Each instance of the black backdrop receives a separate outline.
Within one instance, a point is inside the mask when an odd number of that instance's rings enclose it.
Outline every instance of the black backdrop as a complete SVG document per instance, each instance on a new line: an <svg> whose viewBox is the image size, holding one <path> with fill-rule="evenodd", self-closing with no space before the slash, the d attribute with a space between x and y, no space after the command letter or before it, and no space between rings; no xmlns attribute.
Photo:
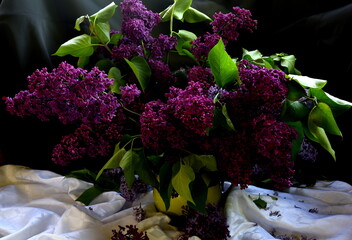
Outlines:
<svg viewBox="0 0 352 240"><path fill-rule="evenodd" d="M258 30L253 34L241 35L238 45L249 50L259 49L263 54L267 55L279 52L284 52L295 55L297 59L297 67L304 75L329 80L324 90L335 96L352 101L350 90L352 86L352 4L350 0L321 1L317 0L233 0L193 0L193 6L209 15L219 11L230 11L232 6L240 6L251 10L254 19L258 19ZM51 56L62 43L78 34L73 28L75 20L79 16L93 13L110 3L110 0L62 0L58 1L38 0L27 1L17 0L0 0L0 96L12 96L19 91L26 88L26 77L38 68L47 67L56 67L62 58ZM50 157L52 147L59 141L62 130L59 125L39 122L35 119L22 119L9 115L5 110L4 102L0 102L0 150L6 163L22 164L34 168L54 170L60 172L65 170L51 164ZM337 152L337 160L335 164L327 153L320 156L318 173L333 179L338 179L352 182L352 175L348 168L351 158L349 148L352 148L351 110L342 117L337 119L344 136L343 141L339 138L333 138L333 145ZM143 0L145 5L156 12L163 10L172 0ZM118 8L117 13L111 23L113 28L118 28L120 20ZM207 27L201 24L192 29L196 31ZM74 59L65 59L73 63Z"/></svg>

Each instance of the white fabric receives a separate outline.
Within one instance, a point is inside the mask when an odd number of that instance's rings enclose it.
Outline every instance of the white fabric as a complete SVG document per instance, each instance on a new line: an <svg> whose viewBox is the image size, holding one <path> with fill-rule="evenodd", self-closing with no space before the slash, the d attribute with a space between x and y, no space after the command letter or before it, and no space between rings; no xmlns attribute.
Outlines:
<svg viewBox="0 0 352 240"><path fill-rule="evenodd" d="M233 190L227 199L226 205L228 221L232 237L231 240L262 240L275 239L269 233L275 232L276 236L281 235L285 235L289 237L305 237L309 239L326 240L352 240L352 186L344 182L339 181L327 182L320 181L314 187L308 188L296 188L292 187L286 192L277 192L252 186L244 190ZM258 199L260 195L260 198L268 203L266 209L260 209L254 204L253 199Z"/></svg>
<svg viewBox="0 0 352 240"><path fill-rule="evenodd" d="M170 220L166 215L156 212L150 192L132 204L128 204L117 192L107 192L98 197L90 206L83 206L74 200L86 189L92 184L73 178L66 178L49 171L35 170L13 165L0 166L0 238L6 240L91 240L110 239L112 235L111 229L118 229L119 225L123 226L137 223L133 215L133 207L141 204L147 211L147 218L137 225L139 229L147 232L150 239L166 240L173 239L179 234L175 228L169 225ZM245 190L233 189L227 199L225 206L232 240L267 240L276 239L271 234L274 230L276 236L284 234L288 236L304 236L309 239L328 240L352 240L352 186L343 182L335 181L333 182L319 182L312 188L290 188L288 192L277 192L252 186ZM268 204L265 209L260 209L253 203L253 199L257 199L260 193L260 199L265 200Z"/></svg>

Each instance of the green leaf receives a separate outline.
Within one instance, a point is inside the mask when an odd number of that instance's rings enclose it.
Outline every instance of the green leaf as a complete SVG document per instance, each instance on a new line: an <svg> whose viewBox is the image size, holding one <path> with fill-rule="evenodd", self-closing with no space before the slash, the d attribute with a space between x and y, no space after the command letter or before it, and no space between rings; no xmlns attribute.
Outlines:
<svg viewBox="0 0 352 240"><path fill-rule="evenodd" d="M172 18L174 18L183 21L184 14L190 7L192 3L192 0L174 0L174 3L167 8L163 11L160 14L161 17L163 22L168 21Z"/></svg>
<svg viewBox="0 0 352 240"><path fill-rule="evenodd" d="M288 125L296 130L298 134L297 139L293 140L292 143L292 150L291 152L292 156L292 160L295 160L296 156L297 156L301 149L301 145L304 137L304 131L303 127L302 122L298 121L294 122L287 122Z"/></svg>
<svg viewBox="0 0 352 240"><path fill-rule="evenodd" d="M76 19L74 30L75 28L78 32L79 31L81 30L80 25L86 18L88 18L87 14L86 16L82 16Z"/></svg>
<svg viewBox="0 0 352 240"><path fill-rule="evenodd" d="M110 40L110 25L111 24L102 22L98 22L92 25L93 27L92 32L97 36L100 41L100 42L105 44L109 42Z"/></svg>
<svg viewBox="0 0 352 240"><path fill-rule="evenodd" d="M150 78L151 74L151 70L145 58L143 58L138 56L133 58L132 58L130 62L128 59L125 59L125 60L128 64L134 73L137 79L138 80L143 91L146 89L149 83Z"/></svg>
<svg viewBox="0 0 352 240"><path fill-rule="evenodd" d="M223 106L222 104L222 113L225 118L227 125L231 130L235 131L235 128L229 116L226 105L225 103Z"/></svg>
<svg viewBox="0 0 352 240"><path fill-rule="evenodd" d="M243 48L242 51L243 51L242 58L244 59L251 60L255 60L253 61L260 59L262 59L263 55L261 54L259 50L257 50L249 51Z"/></svg>
<svg viewBox="0 0 352 240"><path fill-rule="evenodd" d="M342 136L342 134L338 127L331 110L329 106L326 104L322 102L320 102L313 108L309 116L310 120L311 121L317 126L322 128L329 133L335 135Z"/></svg>
<svg viewBox="0 0 352 240"><path fill-rule="evenodd" d="M88 34L85 34L75 37L61 45L57 51L53 55L61 56L70 55L74 56L75 57L84 57L91 56L94 52L93 44L92 44L91 40L91 36L87 35Z"/></svg>
<svg viewBox="0 0 352 240"><path fill-rule="evenodd" d="M335 97L325 92L321 89L310 89L309 92L310 95L315 97L319 102L323 102L329 105L333 113L337 116L341 114L351 108L352 104L352 103L349 102Z"/></svg>
<svg viewBox="0 0 352 240"><path fill-rule="evenodd" d="M108 77L110 78L114 78L115 80L113 86L112 85L111 90L112 92L120 94L120 87L125 85L127 83L122 79L121 72L117 67L111 67L108 73Z"/></svg>
<svg viewBox="0 0 352 240"><path fill-rule="evenodd" d="M165 9L161 12L159 14L162 19L162 22L170 21L171 18L173 14L174 4L172 5L170 5Z"/></svg>
<svg viewBox="0 0 352 240"><path fill-rule="evenodd" d="M173 35L176 35L178 38L183 40L184 41L191 41L197 38L197 36L192 32L185 30L179 30L176 34L174 31Z"/></svg>
<svg viewBox="0 0 352 240"><path fill-rule="evenodd" d="M99 70L107 72L114 66L114 63L110 60L106 59L102 59L98 61L95 65L95 66L99 68Z"/></svg>
<svg viewBox="0 0 352 240"><path fill-rule="evenodd" d="M117 6L113 1L112 3L111 3L94 14L90 16L90 20L93 22L107 22L112 18L115 13Z"/></svg>
<svg viewBox="0 0 352 240"><path fill-rule="evenodd" d="M83 68L89 63L90 57L88 56L80 56L78 59L77 66L81 68Z"/></svg>
<svg viewBox="0 0 352 240"><path fill-rule="evenodd" d="M114 33L111 37L109 44L117 45L118 43L122 38L123 37L122 33Z"/></svg>
<svg viewBox="0 0 352 240"><path fill-rule="evenodd" d="M306 117L309 113L309 110L307 106L303 103L299 101L292 101L288 99L286 99L283 106L282 117L285 120L293 121L297 121L301 120Z"/></svg>
<svg viewBox="0 0 352 240"><path fill-rule="evenodd" d="M295 74L296 72L295 65L296 59L294 55L286 55L281 58L281 65L287 68L288 69L288 73L292 73Z"/></svg>
<svg viewBox="0 0 352 240"><path fill-rule="evenodd" d="M168 162L165 162L161 167L159 171L159 192L165 204L166 209L169 209L170 205L170 201L173 190L172 183L171 184L172 174L172 163Z"/></svg>
<svg viewBox="0 0 352 240"><path fill-rule="evenodd" d="M191 154L181 159L185 164L186 165L190 166L194 171L198 173L202 169L204 169L208 171L216 171L217 169L217 165L215 157L212 155L203 155Z"/></svg>
<svg viewBox="0 0 352 240"><path fill-rule="evenodd" d="M311 137L311 140L318 142L322 147L330 153L334 160L336 160L335 152L332 148L329 140L324 129L324 128L318 126L314 120L316 119L316 116L314 115L320 115L321 110L314 110L317 109L317 105L316 107L312 109L311 113L309 114L308 121L308 128L310 133L314 138L312 139Z"/></svg>
<svg viewBox="0 0 352 240"><path fill-rule="evenodd" d="M104 192L104 190L98 186L95 185L90 188L89 188L82 193L76 200L77 201L82 203L86 205L88 205L97 197Z"/></svg>
<svg viewBox="0 0 352 240"><path fill-rule="evenodd" d="M284 68L285 69L282 69L285 73L290 74L294 74L301 75L301 72L295 68L295 63L296 59L294 55L289 55L285 53L280 53L270 56L274 61L280 63L278 64ZM277 64L275 64L277 67L281 69Z"/></svg>
<svg viewBox="0 0 352 240"><path fill-rule="evenodd" d="M211 21L212 19L205 14L199 11L198 10L191 7L189 7L189 8L186 12L185 10L183 18L186 22L190 23L194 23L201 22L207 20Z"/></svg>
<svg viewBox="0 0 352 240"><path fill-rule="evenodd" d="M90 182L94 182L96 177L96 174L93 172L87 169L83 169L79 170L72 171L68 174L64 176L66 177L70 177L79 179L85 181Z"/></svg>
<svg viewBox="0 0 352 240"><path fill-rule="evenodd" d="M256 205L257 207L261 209L265 209L267 206L267 202L260 198L260 194L258 198L258 199L253 200L253 201Z"/></svg>
<svg viewBox="0 0 352 240"><path fill-rule="evenodd" d="M229 125L228 122L228 118L227 120L223 113L223 108L222 106L220 107L216 107L214 110L213 126L212 130L218 128L218 127L223 128L224 128L229 131L233 131Z"/></svg>
<svg viewBox="0 0 352 240"><path fill-rule="evenodd" d="M143 152L142 151L140 152L138 160L136 164L139 167L135 168L136 173L140 178L143 182L155 188L158 188L158 183L156 179L154 174L151 169L151 166L148 165L147 159Z"/></svg>
<svg viewBox="0 0 352 240"><path fill-rule="evenodd" d="M194 204L190 202L188 202L188 205L195 209L204 214L206 214L206 203L208 192L208 187L201 176L197 176L194 182L192 182L192 197L194 200Z"/></svg>
<svg viewBox="0 0 352 240"><path fill-rule="evenodd" d="M194 171L193 170L189 165L183 164L180 162L176 164L174 164L173 169L172 185L176 192L181 196L191 203L195 204L193 199L192 196L190 188L190 183L194 181L195 177Z"/></svg>
<svg viewBox="0 0 352 240"><path fill-rule="evenodd" d="M307 94L304 88L297 82L293 80L291 81L289 81L288 88L288 92L286 98L292 101L295 101L307 96Z"/></svg>
<svg viewBox="0 0 352 240"><path fill-rule="evenodd" d="M109 169L111 169L116 168L120 166L120 163L126 153L126 151L123 147L121 150L118 143L115 148L115 151L113 155L106 163L101 169L98 173L96 177L96 180L100 177L104 170Z"/></svg>
<svg viewBox="0 0 352 240"><path fill-rule="evenodd" d="M218 43L210 50L208 57L208 61L212 72L214 76L214 79L217 85L222 88L226 86L234 83L238 77L238 70L236 64L226 51L225 47L223 42L221 38Z"/></svg>
<svg viewBox="0 0 352 240"><path fill-rule="evenodd" d="M317 79L305 76L304 76L289 74L290 78L291 77L302 86L308 88L322 88L326 85L327 81L325 80Z"/></svg>
<svg viewBox="0 0 352 240"><path fill-rule="evenodd" d="M126 181L128 187L131 188L133 183L135 179L135 169L139 160L139 156L132 150L128 150L123 156L120 162L120 166L122 169L123 170Z"/></svg>

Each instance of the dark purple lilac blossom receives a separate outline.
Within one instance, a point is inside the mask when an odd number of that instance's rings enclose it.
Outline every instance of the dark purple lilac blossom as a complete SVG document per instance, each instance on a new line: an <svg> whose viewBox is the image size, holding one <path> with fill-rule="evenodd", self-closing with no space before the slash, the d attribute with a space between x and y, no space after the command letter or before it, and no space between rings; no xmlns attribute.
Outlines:
<svg viewBox="0 0 352 240"><path fill-rule="evenodd" d="M243 190L246 186L252 183L251 176L252 178L253 165L255 161L256 156L253 150L256 146L253 146L250 137L250 135L247 131L243 130L232 134L221 134L213 140L215 145L219 147L215 151L215 156L217 157L219 170L223 172L231 181L234 186L240 185Z"/></svg>
<svg viewBox="0 0 352 240"><path fill-rule="evenodd" d="M245 60L240 62L238 67L240 79L242 83L239 88L233 91L221 91L220 102L226 105L230 118L237 132L226 141L228 144L221 145L219 153L220 163L220 167L232 180L234 184L240 184L242 188L251 183L251 179L253 172L253 165L265 169L269 176L275 183L277 187L283 188L291 185L291 179L294 173L291 159L292 141L297 138L297 133L285 123L278 120L288 90L287 85L288 81L282 71L275 69L269 69L254 65Z"/></svg>
<svg viewBox="0 0 352 240"><path fill-rule="evenodd" d="M134 181L131 188L129 188L126 181L125 176L121 176L120 181L120 194L126 201L131 202L132 202L137 199L137 198L141 193L145 193L148 191L148 187L147 186L142 180L138 179Z"/></svg>
<svg viewBox="0 0 352 240"><path fill-rule="evenodd" d="M167 129L167 121L168 117L166 111L165 112L166 105L159 100L157 101L151 101L145 104L145 108L140 118L141 128L141 138L144 146L148 148L157 149L161 149L163 145L163 139L165 136L165 129Z"/></svg>
<svg viewBox="0 0 352 240"><path fill-rule="evenodd" d="M200 66L194 66L188 71L187 78L189 82L198 82L202 85L200 86L204 91L204 93L208 94L209 92L210 87L215 85L214 78L209 68L204 68Z"/></svg>
<svg viewBox="0 0 352 240"><path fill-rule="evenodd" d="M251 138L258 154L259 154L260 158L258 163L266 167L270 175L270 179L275 183L275 187L279 189L283 189L292 185L291 180L294 174L294 166L291 159L292 143L297 137L297 132L286 123L277 120L271 115L263 114L252 120L253 133Z"/></svg>
<svg viewBox="0 0 352 240"><path fill-rule="evenodd" d="M175 80L168 64L160 60L149 59L148 62L149 65L152 73L151 79L152 83L155 87L153 92L153 96L155 93L155 97L159 98L163 98L166 91L167 93L168 91L170 86L174 85Z"/></svg>
<svg viewBox="0 0 352 240"><path fill-rule="evenodd" d="M277 69L269 69L252 64L246 60L242 60L238 66L240 79L242 83L239 88L233 91L229 91L221 97L221 101L227 104L231 120L237 125L247 124L253 118L263 113L271 114L277 117L280 115L285 98L288 91L288 81L285 77L285 73Z"/></svg>
<svg viewBox="0 0 352 240"><path fill-rule="evenodd" d="M189 82L189 84L185 90L180 89L173 87L170 88L170 92L168 95L168 101L167 101L169 112L172 112L173 116L181 121L185 129L193 132L200 136L205 135L208 128L212 127L212 122L214 114L214 104L213 100L208 98L208 93L204 94L204 91L202 87L202 83L198 82Z"/></svg>
<svg viewBox="0 0 352 240"><path fill-rule="evenodd" d="M149 237L148 237L146 232L140 232L136 225L128 225L124 227L119 225L119 230L112 230L113 235L111 238L111 240L149 240Z"/></svg>
<svg viewBox="0 0 352 240"><path fill-rule="evenodd" d="M192 46L190 50L198 62L202 62L206 61L210 50L217 44L221 37L219 34L215 34L207 33L201 36L200 36L191 42Z"/></svg>
<svg viewBox="0 0 352 240"><path fill-rule="evenodd" d="M77 123L92 124L97 124L111 121L114 116L119 105L115 96L109 91L109 87L113 84L113 79L108 78L106 73L95 67L90 71L75 67L63 61L58 67L50 72L45 68L41 70L36 70L32 75L27 78L28 82L28 90L21 91L13 98L7 98L6 102L8 111L21 117L30 116L34 115L39 119L43 121L48 121L56 116L63 124Z"/></svg>
<svg viewBox="0 0 352 240"><path fill-rule="evenodd" d="M132 104L140 97L141 91L136 85L137 84L126 84L126 86L121 86L120 89L121 93L121 97L120 99L122 103L126 106L128 106Z"/></svg>
<svg viewBox="0 0 352 240"><path fill-rule="evenodd" d="M213 16L214 20L209 24L212 26L213 32L219 34L224 40L229 41L235 41L237 40L241 30L246 30L244 31L252 32L256 29L257 25L257 21L252 19L251 11L237 7L233 7L233 12L227 13L215 13Z"/></svg>
<svg viewBox="0 0 352 240"><path fill-rule="evenodd" d="M124 128L123 123L125 121L125 117L120 109L120 112L115 120L109 123L95 125L91 125L83 124L79 127L72 133L62 137L61 142L54 147L52 157L52 161L57 164L64 166L69 164L73 161L82 159L87 158L108 157L111 155L114 148L116 144L123 136L123 132Z"/></svg>
<svg viewBox="0 0 352 240"><path fill-rule="evenodd" d="M148 29L145 25L143 20L139 19L127 19L129 20L124 20L121 25L121 30L124 36L125 37L133 42L137 43L142 41L144 42L148 42L152 40L152 36L150 34L150 29Z"/></svg>
<svg viewBox="0 0 352 240"><path fill-rule="evenodd" d="M152 40L151 31L157 24L161 22L161 18L159 14L151 11L146 8L140 0L126 0L122 2L121 1L120 6L123 17L121 25L121 31L123 35L131 41L138 43L142 41L148 42Z"/></svg>
<svg viewBox="0 0 352 240"><path fill-rule="evenodd" d="M208 98L201 87L201 83L190 82L188 86L184 90L174 87L170 87L170 93L167 94L167 102L155 101L147 103L140 119L142 136L141 136L144 146L153 148L154 149L160 149L168 146L168 147L176 149L184 149L192 139L205 135L208 128L212 126L213 113L214 109L214 104L212 100Z"/></svg>
<svg viewBox="0 0 352 240"><path fill-rule="evenodd" d="M164 57L166 53L175 47L177 43L177 38L174 36L170 36L162 34L161 34L156 38L154 38L148 42L145 46L150 52L150 58L155 59L160 59Z"/></svg>
<svg viewBox="0 0 352 240"><path fill-rule="evenodd" d="M136 56L144 57L143 49L141 45L137 44L129 43L122 43L125 41L122 41L118 44L120 45L114 46L112 48L112 52L111 56L114 60L118 61L122 61L125 59L131 59Z"/></svg>
<svg viewBox="0 0 352 240"><path fill-rule="evenodd" d="M183 206L183 213L185 217L185 220L180 228L184 233L178 238L179 240L188 239L188 237L196 236L204 240L225 240L230 237L230 233L228 229L228 225L226 223L226 218L223 213L221 209L216 205L212 204L208 204L206 207L207 215L200 212L188 206Z"/></svg>
<svg viewBox="0 0 352 240"><path fill-rule="evenodd" d="M301 150L298 155L299 156L301 160L313 163L317 160L318 152L316 148L310 143L306 137L302 140Z"/></svg>

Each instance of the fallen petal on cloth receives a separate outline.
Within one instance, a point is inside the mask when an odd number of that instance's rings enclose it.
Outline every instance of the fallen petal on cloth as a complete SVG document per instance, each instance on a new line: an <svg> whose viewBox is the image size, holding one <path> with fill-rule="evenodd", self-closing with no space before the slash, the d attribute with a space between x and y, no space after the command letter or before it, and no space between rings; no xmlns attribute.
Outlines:
<svg viewBox="0 0 352 240"><path fill-rule="evenodd" d="M169 217L155 210L151 193L146 194L131 204L127 202L117 192L105 192L97 198L88 207L74 201L83 191L92 186L92 184L73 178L68 178L49 171L30 169L22 166L6 165L0 167L0 238L6 240L111 240L112 229L118 229L118 226L135 225L141 230L146 231L151 240L173 240L180 234L175 227L171 226ZM352 186L341 181L327 182L320 181L313 188L290 188L285 192L275 192L271 190L250 186L244 190L234 188L228 196L225 207L231 236L230 240L263 240L278 239L282 236L293 237L306 237L306 239L328 240L352 240ZM133 207L141 206L147 211L147 218L138 223L133 213ZM266 208L260 209L252 201L260 196L267 204ZM199 239L195 237L190 239Z"/></svg>

